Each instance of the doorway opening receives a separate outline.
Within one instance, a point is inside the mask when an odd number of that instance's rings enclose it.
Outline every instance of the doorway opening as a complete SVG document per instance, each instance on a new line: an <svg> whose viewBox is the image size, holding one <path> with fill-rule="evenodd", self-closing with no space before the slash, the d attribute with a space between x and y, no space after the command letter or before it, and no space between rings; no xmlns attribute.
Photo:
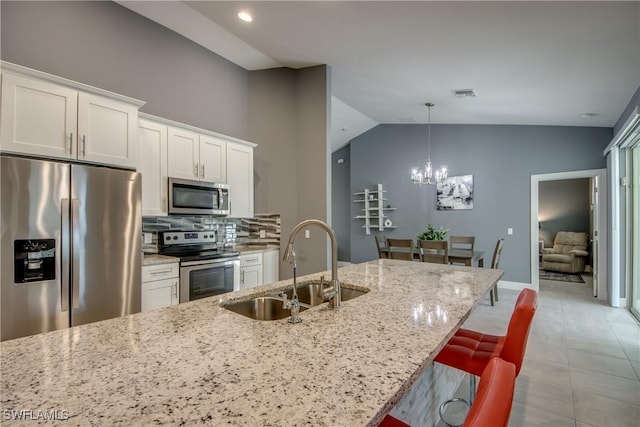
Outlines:
<svg viewBox="0 0 640 427"><path fill-rule="evenodd" d="M545 219L541 217L539 202L540 186L545 185L550 181L588 179L590 191L589 200L589 212L586 219L589 223L590 234L589 245L589 262L593 276L593 295L602 300L608 300L606 247L607 243L606 228L606 169L577 171L537 175L532 175L531 180L531 284L534 289L540 290L540 276L539 272L540 258L540 251L544 241L544 245L549 244L543 227L552 228L550 223L544 225Z"/></svg>

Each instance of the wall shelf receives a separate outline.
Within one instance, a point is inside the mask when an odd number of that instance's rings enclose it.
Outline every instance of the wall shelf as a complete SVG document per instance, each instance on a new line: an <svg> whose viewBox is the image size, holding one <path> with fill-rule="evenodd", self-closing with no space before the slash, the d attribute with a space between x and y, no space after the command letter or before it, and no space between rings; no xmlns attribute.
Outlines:
<svg viewBox="0 0 640 427"><path fill-rule="evenodd" d="M384 204L387 200L383 195L387 192L383 189L382 184L377 184L376 189L372 190L366 189L362 192L358 192L354 193L354 203L362 203L363 207L360 209L363 213L354 217L354 219L364 219L366 223L362 226L366 231L367 235L371 234L371 229L382 231L386 229L395 229L396 225L385 225L385 223L390 224L390 218L386 213L397 209L389 206L385 208Z"/></svg>

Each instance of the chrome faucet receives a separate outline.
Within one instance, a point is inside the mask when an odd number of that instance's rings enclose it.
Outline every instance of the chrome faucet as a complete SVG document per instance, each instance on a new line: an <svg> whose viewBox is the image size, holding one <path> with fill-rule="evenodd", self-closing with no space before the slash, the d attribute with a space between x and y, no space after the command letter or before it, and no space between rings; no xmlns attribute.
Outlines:
<svg viewBox="0 0 640 427"><path fill-rule="evenodd" d="M293 324L302 322L302 320L299 316L300 305L298 296L297 292L296 269L297 267L295 255L295 251L291 247L290 260L293 266L293 288L292 299L288 301L287 296L284 292L280 292L279 296L283 298L283 309L287 310L291 310L291 316L288 321L288 322Z"/></svg>
<svg viewBox="0 0 640 427"><path fill-rule="evenodd" d="M325 288L321 285L319 289L318 296L324 301L329 301L329 308L339 309L341 305L341 298L340 283L337 276L337 244L334 232L325 222L315 219L310 219L301 222L295 226L290 235L283 259L284 261L292 263L294 267L294 290L293 296L297 299L296 282L296 270L294 244L294 240L298 232L304 228L311 225L315 225L326 231L330 238L331 242L331 279L329 288Z"/></svg>

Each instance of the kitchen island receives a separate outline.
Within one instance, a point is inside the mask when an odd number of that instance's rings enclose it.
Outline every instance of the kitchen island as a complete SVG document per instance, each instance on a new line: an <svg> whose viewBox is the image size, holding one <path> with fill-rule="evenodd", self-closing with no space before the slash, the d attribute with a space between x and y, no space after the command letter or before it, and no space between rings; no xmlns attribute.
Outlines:
<svg viewBox="0 0 640 427"><path fill-rule="evenodd" d="M338 269L343 286L370 291L344 303L339 311L328 310L325 304L301 312L302 323L291 325L285 319L274 321L255 321L220 307L224 303L269 294L292 285L290 280L161 309L1 343L1 399L3 420L19 417L19 411L44 411L61 419L68 417L72 425L195 425L280 426L284 425L335 426L376 425L431 363L438 352L501 275L503 271L383 259ZM298 278L298 282L319 277L326 272Z"/></svg>

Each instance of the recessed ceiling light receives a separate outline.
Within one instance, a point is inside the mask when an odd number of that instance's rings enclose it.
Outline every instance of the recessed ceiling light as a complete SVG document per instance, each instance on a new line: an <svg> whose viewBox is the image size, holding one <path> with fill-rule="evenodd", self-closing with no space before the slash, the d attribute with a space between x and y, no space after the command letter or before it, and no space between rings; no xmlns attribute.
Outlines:
<svg viewBox="0 0 640 427"><path fill-rule="evenodd" d="M586 112L580 114L580 117L585 118L591 118L599 116L599 114L598 113Z"/></svg>
<svg viewBox="0 0 640 427"><path fill-rule="evenodd" d="M249 13L245 11L242 11L238 13L238 17L242 20L246 22L252 22L253 18L252 17Z"/></svg>

